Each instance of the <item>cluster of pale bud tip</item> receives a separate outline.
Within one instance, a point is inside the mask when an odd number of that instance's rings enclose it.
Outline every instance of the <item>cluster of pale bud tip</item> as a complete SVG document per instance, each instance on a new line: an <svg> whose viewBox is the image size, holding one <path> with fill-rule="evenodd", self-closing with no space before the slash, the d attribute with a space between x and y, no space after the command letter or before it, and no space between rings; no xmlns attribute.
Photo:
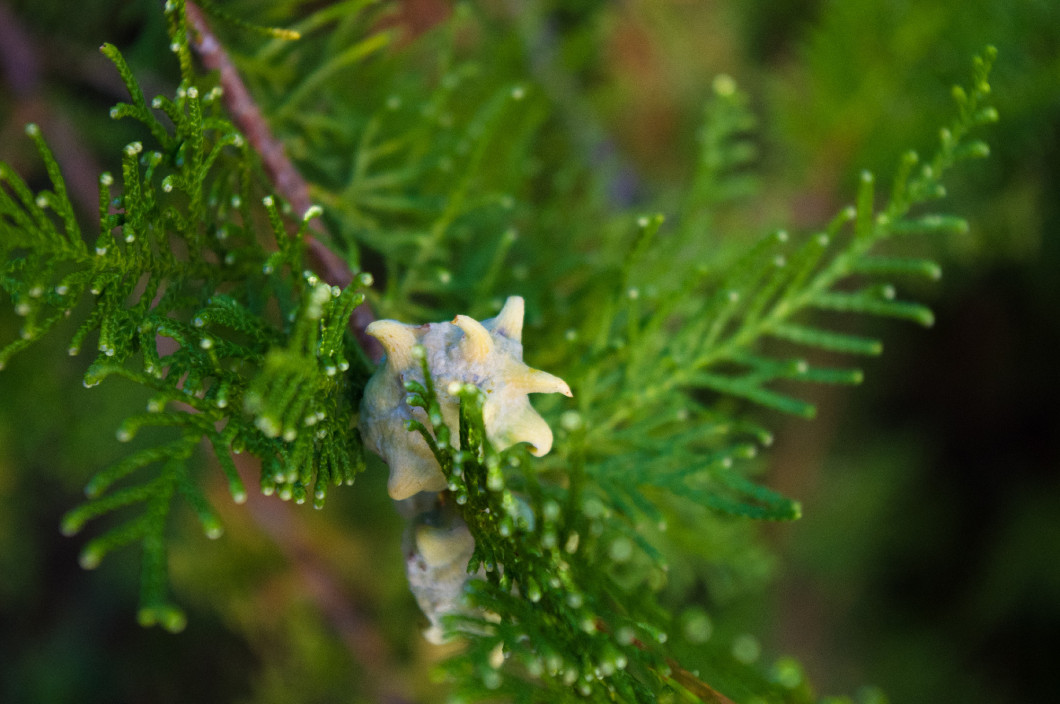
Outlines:
<svg viewBox="0 0 1060 704"><path fill-rule="evenodd" d="M387 356L368 383L362 401L359 425L366 446L381 456L390 469L388 492L393 499L402 500L421 492L442 492L448 484L434 455L420 433L406 429L406 422L413 419L430 428L425 410L407 404L406 381L424 382L419 353L424 355L434 383L443 421L451 432L451 442L458 442L459 392L464 384L472 384L483 392L483 420L488 439L498 451L520 442L529 443L532 454L542 456L552 448L552 430L530 404L528 393L561 393L572 396L568 384L554 375L528 367L522 360L523 298L512 295L497 316L480 322L460 314L452 321L414 326L390 320L372 322L365 331L380 341Z"/></svg>

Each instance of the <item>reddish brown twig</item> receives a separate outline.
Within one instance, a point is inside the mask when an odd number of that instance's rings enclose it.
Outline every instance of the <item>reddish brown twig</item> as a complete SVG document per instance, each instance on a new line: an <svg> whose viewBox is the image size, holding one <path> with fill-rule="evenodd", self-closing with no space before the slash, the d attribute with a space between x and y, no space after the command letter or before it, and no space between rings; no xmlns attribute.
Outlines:
<svg viewBox="0 0 1060 704"><path fill-rule="evenodd" d="M667 658L666 662L671 672L666 676L679 684L692 694L696 696L705 704L737 704L725 696L680 665L674 658ZM596 630L610 634L611 630L607 623L601 619L596 619ZM638 638L633 638L632 643L638 650L649 651L649 647Z"/></svg>
<svg viewBox="0 0 1060 704"><path fill-rule="evenodd" d="M261 158L266 172L277 194L289 203L296 213L305 213L312 205L308 184L287 156L283 143L275 137L223 46L214 34L201 10L190 0L186 5L186 14L190 27L189 37L205 68L218 71L225 103L234 122ZM322 243L317 236L306 236L305 244L314 270L329 284L344 287L352 282L352 273L345 261ZM374 362L382 358L383 351L377 340L365 334L365 328L375 319L369 305L363 304L356 309L351 317L350 326L360 346ZM310 222L310 229L318 235L324 233L318 218Z"/></svg>
<svg viewBox="0 0 1060 704"><path fill-rule="evenodd" d="M736 704L734 702L681 666L673 658L668 658L667 663L671 669L670 677L679 684L706 704Z"/></svg>
<svg viewBox="0 0 1060 704"><path fill-rule="evenodd" d="M340 635L351 652L370 674L370 685L379 701L399 703L406 701L404 693L396 692L386 681L394 669L385 643L367 616L344 598L340 583L302 537L304 531L286 505L274 501L266 503L255 497L250 501L251 511L257 523L288 555L297 568L315 601ZM234 122L261 158L275 191L299 213L305 213L312 205L307 183L287 156L282 142L276 139L223 47L211 30L201 10L191 1L186 6L191 42L206 69L218 71L226 105ZM317 236L307 235L305 242L312 267L327 283L344 287L352 282L353 276L346 262L321 243ZM367 304L362 304L352 314L350 326L363 350L374 360L382 358L382 348L376 340L366 335L364 330L374 317ZM313 233L322 234L322 226L316 218L309 224Z"/></svg>

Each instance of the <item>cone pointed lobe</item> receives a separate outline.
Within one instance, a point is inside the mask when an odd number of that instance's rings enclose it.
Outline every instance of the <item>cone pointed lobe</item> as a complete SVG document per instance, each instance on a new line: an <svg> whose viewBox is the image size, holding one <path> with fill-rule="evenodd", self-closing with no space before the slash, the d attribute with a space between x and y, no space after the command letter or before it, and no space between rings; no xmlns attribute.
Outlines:
<svg viewBox="0 0 1060 704"><path fill-rule="evenodd" d="M523 298L519 296L509 296L501 311L492 321L492 327L493 331L517 342L521 342L525 306Z"/></svg>
<svg viewBox="0 0 1060 704"><path fill-rule="evenodd" d="M476 362L484 361L493 351L494 342L489 330L484 327L482 323L464 315L457 315L452 322L463 331L465 336L460 344L461 350L469 361Z"/></svg>
<svg viewBox="0 0 1060 704"><path fill-rule="evenodd" d="M387 364L393 368L406 368L412 363L412 348L416 345L418 340L413 328L397 321L389 320L377 320L367 326L365 332L378 340L385 350L388 359Z"/></svg>

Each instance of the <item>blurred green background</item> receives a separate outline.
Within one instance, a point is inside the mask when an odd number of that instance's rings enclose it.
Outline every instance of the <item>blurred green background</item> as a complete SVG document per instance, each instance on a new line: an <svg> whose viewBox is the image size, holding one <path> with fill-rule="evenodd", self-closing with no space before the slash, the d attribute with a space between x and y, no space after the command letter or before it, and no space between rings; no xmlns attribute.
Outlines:
<svg viewBox="0 0 1060 704"><path fill-rule="evenodd" d="M937 311L934 330L880 324L886 354L867 363L862 388L817 391L818 420L769 419L781 429L770 459L770 485L803 501L804 519L762 531L776 553L773 581L731 605L761 638L764 652L798 657L822 696L877 685L896 703L1044 702L1053 698L1055 636L1060 630L1060 414L1055 409L1060 383L1054 360L1060 339L1060 4L1052 1L946 0L926 4L895 0L546 1L522 3L477 2L490 31L516 33L530 12L545 28L570 96L551 87L559 109L591 118L619 156L632 185L621 198L633 207L668 207L688 182L697 126L715 74L730 74L750 94L760 119L760 190L735 219L743 232L816 227L849 199L859 170L869 167L887 184L897 155L910 146L927 153L950 112L949 85L966 80L971 56L989 43L1000 49L993 82L1001 122L988 133L993 157L962 168L951 181L947 209L970 218L970 233L916 245L944 262L942 283L908 286ZM0 378L0 702L373 701L373 682L386 677L412 702L437 699L427 673L438 655L414 635L423 624L404 583L399 518L385 499L384 472L376 465L349 491L335 492L322 513L304 507L226 506L224 488L212 468L227 535L212 543L189 525L175 525L171 562L176 598L189 610L189 627L178 637L135 625L137 557L119 552L93 573L76 564L82 538L61 538L58 518L79 501L85 480L123 451L111 433L127 412L147 400L119 382L86 391L79 381L88 360L46 343L15 359ZM175 72L157 2L52 1L0 0L0 157L38 186L45 177L21 129L32 120L49 136L86 215L95 211L95 174L114 167L132 128L107 119L108 107L122 98L120 82L96 48L105 41L121 46L151 94L171 90ZM440 0L402 2L386 20L412 37L444 21L452 8ZM328 4L243 2L224 3L239 15L280 20ZM534 69L534 44L513 42L496 64L513 80ZM0 341L18 335L17 318L0 308ZM547 93L551 76L535 74Z"/></svg>

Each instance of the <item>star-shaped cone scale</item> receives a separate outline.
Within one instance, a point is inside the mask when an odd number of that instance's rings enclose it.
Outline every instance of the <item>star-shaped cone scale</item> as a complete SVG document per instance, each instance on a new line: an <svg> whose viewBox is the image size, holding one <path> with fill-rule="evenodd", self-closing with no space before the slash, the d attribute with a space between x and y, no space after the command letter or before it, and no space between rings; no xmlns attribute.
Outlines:
<svg viewBox="0 0 1060 704"><path fill-rule="evenodd" d="M451 383L474 384L484 392L483 419L488 439L499 451L520 442L527 442L536 456L544 455L552 448L552 430L529 403L529 393L560 393L572 397L568 384L558 377L523 364L522 357L523 298L512 295L497 316L480 322L460 314L452 321L413 326L390 320L376 320L365 331L380 341L387 355L368 383L362 402L359 426L367 446L381 456L391 469L387 492L398 501L422 491L440 492L448 486L437 462L420 433L406 430L405 422L413 418L430 427L423 409L406 404L405 381L424 381L418 360L412 355L415 345L423 345L443 416L455 443L458 438L459 399L447 392Z"/></svg>

